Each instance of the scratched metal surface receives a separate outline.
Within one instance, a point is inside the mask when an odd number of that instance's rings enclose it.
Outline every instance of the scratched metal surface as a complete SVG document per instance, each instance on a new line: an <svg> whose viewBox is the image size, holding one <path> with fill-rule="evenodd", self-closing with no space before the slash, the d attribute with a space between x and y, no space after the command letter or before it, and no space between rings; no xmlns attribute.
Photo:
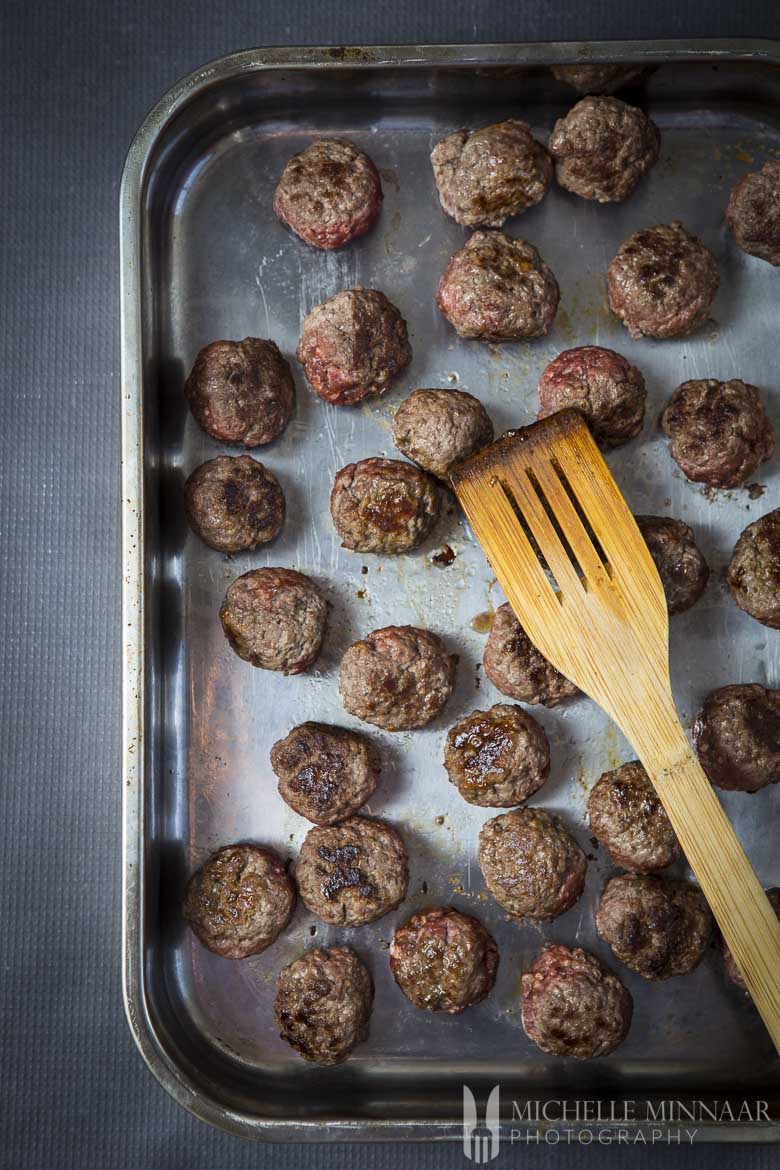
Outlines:
<svg viewBox="0 0 780 1170"><path fill-rule="evenodd" d="M152 427L147 508L160 516L148 565L157 710L151 834L160 864L147 949L154 1008L170 1033L190 1038L229 1109L271 1076L286 1117L332 1116L346 1093L357 1116L421 1116L457 1099L463 1077L510 1081L530 1089L640 1094L664 1087L689 1094L744 1079L760 1087L777 1080L778 1065L751 1007L725 983L715 948L692 976L653 986L621 968L595 934L593 912L610 867L589 838L585 815L587 793L601 772L633 757L631 749L593 703L584 698L551 711L533 708L552 740L552 776L532 802L560 813L591 858L585 894L571 911L541 929L511 922L487 894L476 860L477 832L492 812L467 805L448 782L441 763L445 730L467 712L502 699L479 669L490 615L503 598L453 501L430 541L410 556L380 557L343 551L332 529L327 500L335 471L370 454L395 456L390 428L394 408L416 386L462 387L482 399L498 432L534 419L538 376L551 357L574 344L599 343L619 349L643 370L649 390L646 426L638 439L607 458L634 510L678 517L691 524L713 572L707 592L695 608L671 621L675 694L687 726L709 688L735 681L778 682L780 638L736 609L722 577L734 541L744 525L780 503L778 459L760 471L763 494L754 499L744 490L709 495L681 478L656 427L659 410L679 381L698 376L741 377L763 388L774 423L780 426L776 347L778 273L732 246L721 216L734 178L780 153L780 126L748 70L677 65L653 76L642 102L662 128L661 162L625 205L600 207L553 188L541 206L508 223L506 231L533 241L559 278L562 308L546 339L499 347L459 341L434 306L435 286L448 257L467 237L438 207L428 157L434 142L453 128L514 116L526 117L543 140L572 99L542 74L462 79L436 70L423 77L378 69L358 90L282 73L268 101L252 89L226 95L224 126L199 140L195 124L182 128L154 178L148 198L155 359L161 374L144 388ZM358 931L329 928L299 905L289 929L265 955L228 963L204 950L181 924L178 907L186 876L218 846L237 840L258 840L293 858L309 826L280 800L268 760L270 746L305 718L360 727L342 708L336 685L340 657L351 642L377 626L406 622L432 628L459 657L457 689L441 717L423 731L395 735L364 727L382 749L383 779L366 811L392 821L407 841L411 860L410 896L398 911ZM280 442L253 453L278 475L288 499L288 523L279 540L261 551L227 558L207 548L186 530L181 507L181 485L192 468L221 451L190 419L180 389L199 347L214 339L251 335L273 338L293 363L297 387L296 415ZM618 245L632 230L678 217L714 250L722 281L711 322L694 337L672 342L633 342L607 311L604 272ZM627 1042L609 1058L577 1066L544 1056L525 1038L519 1020L518 977L546 940L584 945L618 970L634 996L635 1018ZM407 318L414 358L388 395L350 410L328 407L311 393L293 356L303 317L314 304L357 283L382 289ZM278 970L309 945L353 944L370 968L377 988L370 1039L336 1072L309 1068L278 1038L271 1009ZM343 251L327 254L310 249L278 224L271 207L273 188L285 160L318 134L345 135L369 152L380 170L385 196L381 217L371 234ZM398 922L427 904L451 904L480 918L496 937L502 958L495 993L459 1018L421 1013L406 1002L390 976L386 947ZM324 651L314 670L297 679L256 670L233 655L222 635L217 609L232 578L261 565L291 565L314 577L332 604ZM774 823L780 794L772 788L753 797L727 793L725 804L763 881L780 883ZM401 1104L403 1074L416 1080L416 1099ZM432 558L447 543L456 555L443 569ZM218 1083L230 1065L240 1089Z"/></svg>

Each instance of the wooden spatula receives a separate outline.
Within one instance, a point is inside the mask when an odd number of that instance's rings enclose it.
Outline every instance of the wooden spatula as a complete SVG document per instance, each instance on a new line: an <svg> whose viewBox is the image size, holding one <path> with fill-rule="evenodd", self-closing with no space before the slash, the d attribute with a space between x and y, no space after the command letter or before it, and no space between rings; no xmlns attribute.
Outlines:
<svg viewBox="0 0 780 1170"><path fill-rule="evenodd" d="M527 428L510 433L460 464L452 475L453 485L474 531L520 623L548 661L604 708L630 741L653 782L686 855L775 1044L780 1052L780 925L713 790L685 737L672 696L668 660L668 617L663 587L647 546L582 417L574 411L563 411Z"/></svg>

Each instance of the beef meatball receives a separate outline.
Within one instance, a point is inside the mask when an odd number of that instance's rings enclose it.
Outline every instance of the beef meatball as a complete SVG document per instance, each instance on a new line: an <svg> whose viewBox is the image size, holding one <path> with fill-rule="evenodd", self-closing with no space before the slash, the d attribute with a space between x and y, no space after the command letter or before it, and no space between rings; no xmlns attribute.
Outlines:
<svg viewBox="0 0 780 1170"><path fill-rule="evenodd" d="M734 488L745 482L757 469L762 462L770 458L774 449L773 430L757 388L738 379L722 382L715 379L700 379L685 382L678 386L661 416L661 427L671 440L670 453L689 480L721 488Z"/></svg>
<svg viewBox="0 0 780 1170"><path fill-rule="evenodd" d="M545 731L537 721L520 707L498 703L487 711L477 710L458 722L447 735L444 757L444 765L451 780L467 802L480 806L509 808L522 803L541 787L549 775L550 757L549 743Z"/></svg>
<svg viewBox="0 0 780 1170"><path fill-rule="evenodd" d="M408 855L402 839L395 829L382 821L354 815L337 825L311 828L302 845L295 867L295 876L300 896L306 907L326 922L333 925L358 926L373 922L398 906L406 895L408 880Z"/></svg>
<svg viewBox="0 0 780 1170"><path fill-rule="evenodd" d="M494 436L493 425L482 404L470 394L459 390L437 389L418 389L402 402L393 418L393 440L399 450L425 470L448 483L450 467L491 442Z"/></svg>
<svg viewBox="0 0 780 1170"><path fill-rule="evenodd" d="M728 586L737 605L757 621L771 628L780 629L780 507L766 514L747 526L737 540L727 571Z"/></svg>
<svg viewBox="0 0 780 1170"><path fill-rule="evenodd" d="M598 346L583 346L563 351L545 369L539 382L540 419L563 409L574 408L583 414L597 441L606 448L618 446L633 438L640 432L644 418L646 391L644 379L640 371L616 351Z"/></svg>
<svg viewBox="0 0 780 1170"><path fill-rule="evenodd" d="M331 516L343 547L361 552L393 554L406 552L418 546L430 534L438 519L440 511L440 496L437 486L427 474L411 464L386 458L368 458L342 468L336 475L330 499Z"/></svg>
<svg viewBox="0 0 780 1170"><path fill-rule="evenodd" d="M729 948L724 938L721 935L719 940L726 974L728 978L742 990L746 990L745 982ZM765 892L772 908L780 920L780 888L774 887L766 890Z"/></svg>
<svg viewBox="0 0 780 1170"><path fill-rule="evenodd" d="M594 96L584 98L573 107L565 117L557 121L548 145L555 164L556 179L561 186L580 197L602 203L623 201L630 195L640 178L656 164L659 155L660 135L656 124L641 110L612 97Z"/></svg>
<svg viewBox="0 0 780 1170"><path fill-rule="evenodd" d="M273 341L249 337L240 342L218 340L201 349L184 387L184 392L195 420L202 429L218 441L252 447L270 443L281 435L291 418L295 400L295 389L290 367Z"/></svg>
<svg viewBox="0 0 780 1170"><path fill-rule="evenodd" d="M531 704L542 704L551 708L562 700L580 693L578 688L553 667L535 647L515 616L509 604L505 603L497 609L484 651L483 664L487 677L502 693L514 699Z"/></svg>
<svg viewBox="0 0 780 1170"><path fill-rule="evenodd" d="M274 1009L281 1037L309 1061L324 1065L336 1065L345 1061L355 1046L367 1038L373 997L373 986L369 972L351 948L342 946L311 949L281 970L279 977Z"/></svg>
<svg viewBox="0 0 780 1170"><path fill-rule="evenodd" d="M690 884L647 875L625 874L611 878L605 886L596 915L597 933L610 947L618 960L647 980L665 979L689 973L699 964L712 937L713 919L703 894Z"/></svg>
<svg viewBox="0 0 780 1170"><path fill-rule="evenodd" d="M201 465L193 471L186 481L184 491L185 508L191 528L206 544L220 552L231 553L252 549L275 538L281 530L285 517L285 499L278 481L271 471L247 455L234 457L220 456Z"/></svg>
<svg viewBox="0 0 780 1170"><path fill-rule="evenodd" d="M619 979L593 955L579 948L552 945L545 948L522 978L522 1021L526 1034L542 1051L551 1055L588 1059L605 1055L613 1050L625 1039L630 1026L633 1008L631 995Z"/></svg>
<svg viewBox="0 0 780 1170"><path fill-rule="evenodd" d="M286 675L301 673L309 668L319 655L324 635L328 604L315 584L303 574L286 568L262 568L250 571L237 578L228 588L220 612L220 619L227 638L236 654L256 667L278 671Z"/></svg>
<svg viewBox="0 0 780 1170"><path fill-rule="evenodd" d="M278 779L278 789L283 800L298 814L319 825L332 825L354 814L371 796L379 781L381 765L378 751L368 738L354 731L314 722L305 722L295 728L283 739L273 745L270 755L271 766Z"/></svg>
<svg viewBox="0 0 780 1170"><path fill-rule="evenodd" d="M637 760L602 775L592 789L588 799L588 810L590 829L615 863L629 870L644 873L664 868L678 860L681 855L679 842L647 772Z"/></svg>
<svg viewBox="0 0 780 1170"><path fill-rule="evenodd" d="M405 996L416 1006L426 1010L456 1014L484 999L492 989L495 981L499 955L494 939L478 920L449 907L434 907L415 913L396 931L390 950L390 965L397 984Z"/></svg>
<svg viewBox="0 0 780 1170"><path fill-rule="evenodd" d="M304 320L296 355L312 388L322 399L334 405L350 406L369 396L383 394L411 359L406 323L397 308L379 290L359 288L339 293L312 309Z"/></svg>
<svg viewBox="0 0 780 1170"><path fill-rule="evenodd" d="M709 567L696 544L692 529L683 522L669 517L638 515L634 518L644 538L663 584L669 614L675 614L688 609L696 603L705 591L709 577Z"/></svg>
<svg viewBox="0 0 780 1170"><path fill-rule="evenodd" d="M608 292L611 309L622 321L632 338L650 337L660 339L685 336L694 332L708 319L719 283L717 260L699 239L688 233L678 221L637 231L622 244L608 268Z"/></svg>
<svg viewBox="0 0 780 1170"><path fill-rule="evenodd" d="M273 850L248 844L235 844L218 849L192 876L188 884L183 909L184 917L205 947L224 958L239 959L260 953L270 946L289 922L295 903L295 893L284 862Z"/></svg>
<svg viewBox="0 0 780 1170"><path fill-rule="evenodd" d="M780 265L780 161L773 160L766 163L761 170L747 174L732 190L726 213L727 222L737 244L746 252L776 266Z"/></svg>
<svg viewBox="0 0 780 1170"><path fill-rule="evenodd" d="M478 858L486 884L498 903L514 917L540 921L550 920L565 912L575 903L582 893L587 865L585 855L559 818L541 809L527 807L502 814L486 822L480 832Z"/></svg>
<svg viewBox="0 0 780 1170"><path fill-rule="evenodd" d="M314 247L326 250L336 249L367 232L378 215L383 197L379 175L371 159L347 140L319 139L289 160L283 171L274 195L274 211L298 236Z"/></svg>
<svg viewBox="0 0 780 1170"><path fill-rule="evenodd" d="M573 65L552 66L551 71L557 79L569 85L582 94L610 94L622 88L639 83L649 74L651 68L644 66L617 64L579 64Z"/></svg>
<svg viewBox="0 0 780 1170"><path fill-rule="evenodd" d="M457 222L468 227L484 225L500 229L506 219L519 214L543 199L552 177L552 165L546 149L533 136L527 123L513 118L475 131L458 130L437 144L430 156L442 209Z"/></svg>
<svg viewBox="0 0 780 1170"><path fill-rule="evenodd" d="M348 648L342 661L339 680L339 689L346 711L389 732L422 728L438 715L451 695L455 683L456 658L448 653L440 638L429 631L410 626L388 626L374 631Z"/></svg>
<svg viewBox="0 0 780 1170"><path fill-rule="evenodd" d="M755 793L767 785L780 782L780 690L770 690L757 683L723 686L708 695L694 725L693 740L702 766L712 783L723 789Z"/></svg>
<svg viewBox="0 0 780 1170"><path fill-rule="evenodd" d="M451 258L440 280L436 298L439 308L460 337L490 342L510 341L544 336L548 331L557 311L560 293L556 279L534 246L523 240L513 239L498 231L486 232L480 231L473 234L464 247Z"/></svg>

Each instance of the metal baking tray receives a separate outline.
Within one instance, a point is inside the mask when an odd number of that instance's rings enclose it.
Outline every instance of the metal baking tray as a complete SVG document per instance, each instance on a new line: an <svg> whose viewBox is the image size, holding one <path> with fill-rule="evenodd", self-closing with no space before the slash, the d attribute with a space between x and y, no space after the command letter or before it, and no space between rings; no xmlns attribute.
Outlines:
<svg viewBox="0 0 780 1170"><path fill-rule="evenodd" d="M672 515L691 523L713 571L706 595L694 609L672 620L672 665L677 700L689 722L708 689L733 681L779 681L780 637L740 612L727 595L722 574L736 536L747 522L780 503L779 459L761 471L762 496L738 490L709 496L680 478L657 430L656 415L671 390L687 376L739 376L764 388L776 428L780 428L777 350L778 273L739 251L726 237L722 213L734 177L780 153L780 42L662 42L255 50L224 58L183 79L149 114L129 152L121 192L124 593L124 973L126 1006L132 1032L149 1067L176 1099L198 1116L235 1133L276 1139L459 1138L464 1083L481 1101L500 1082L503 1126L533 1139L550 1124L522 1111L542 1100L616 1102L634 1117L599 1125L608 1132L676 1128L656 1103L761 1099L773 1121L698 1120L696 1138L771 1139L780 1136L780 1066L752 1007L725 982L715 948L693 975L654 986L620 969L636 1003L631 1035L612 1056L584 1064L546 1057L524 1037L518 1008L519 976L546 939L584 945L619 966L595 934L592 912L609 867L589 840L584 810L588 790L602 771L633 756L613 725L586 698L550 711L533 709L552 739L553 774L534 802L561 811L592 858L585 894L575 908L545 928L516 925L486 895L475 855L478 829L493 812L465 804L440 765L445 730L460 716L501 697L479 672L488 615L502 599L454 501L432 539L413 555L379 558L341 550L328 514L329 487L338 467L367 455L394 455L389 425L394 407L416 386L461 386L483 399L499 432L533 419L539 372L560 349L593 341L617 348L644 370L650 393L642 437L608 457L634 510ZM376 735L385 769L370 809L400 827L412 854L409 898L399 911L360 931L328 928L299 906L288 931L263 956L232 963L207 952L182 925L180 903L186 877L215 847L254 838L293 856L309 826L279 799L267 757L272 743L305 718L356 725L341 707L335 683L340 656L353 639L390 622L431 626L460 657L457 690L442 717L421 733ZM450 130L520 115L543 139L576 96L550 74L550 63L635 61L658 66L637 97L659 124L663 138L661 162L624 205L601 207L553 187L546 200L507 227L536 244L559 278L563 303L549 336L531 343L494 346L459 341L433 305L437 276L466 235L438 206L428 156L433 143ZM199 347L218 337L270 336L292 358L303 316L316 302L361 282L384 290L408 320L414 361L388 395L350 410L329 408L309 391L297 366L297 412L281 441L254 453L279 476L288 499L288 524L275 545L228 560L189 535L182 511L182 481L195 466L220 450L188 416L181 385ZM690 339L632 342L606 307L604 274L609 258L630 231L676 217L701 236L719 257L722 278L712 322ZM278 970L306 947L338 940L353 943L374 974L376 997L370 1037L344 1066L326 1071L306 1064L277 1037L271 1005ZM317 253L289 233L272 214L272 191L285 159L320 134L345 135L368 150L381 172L386 200L374 231L341 252ZM420 1012L407 1003L391 979L386 947L399 920L429 903L451 903L482 918L497 939L502 958L495 992L459 1018ZM230 652L216 614L229 581L249 568L268 564L293 565L316 578L333 604L326 643L316 669L296 679L254 669ZM780 791L723 795L724 802L764 883L780 883L776 820ZM447 543L457 556L446 568L432 558Z"/></svg>

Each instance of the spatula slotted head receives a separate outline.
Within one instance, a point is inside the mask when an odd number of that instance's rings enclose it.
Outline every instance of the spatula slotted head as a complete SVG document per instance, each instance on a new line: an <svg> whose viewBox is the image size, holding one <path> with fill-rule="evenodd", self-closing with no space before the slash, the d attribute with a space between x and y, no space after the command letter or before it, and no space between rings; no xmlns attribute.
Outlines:
<svg viewBox="0 0 780 1170"><path fill-rule="evenodd" d="M668 686L668 620L664 589L646 544L582 416L567 410L507 435L460 464L452 474L452 483L473 529L513 609L532 641L557 669L603 706L621 726L624 704L641 701L642 679L650 672L656 685Z"/></svg>

